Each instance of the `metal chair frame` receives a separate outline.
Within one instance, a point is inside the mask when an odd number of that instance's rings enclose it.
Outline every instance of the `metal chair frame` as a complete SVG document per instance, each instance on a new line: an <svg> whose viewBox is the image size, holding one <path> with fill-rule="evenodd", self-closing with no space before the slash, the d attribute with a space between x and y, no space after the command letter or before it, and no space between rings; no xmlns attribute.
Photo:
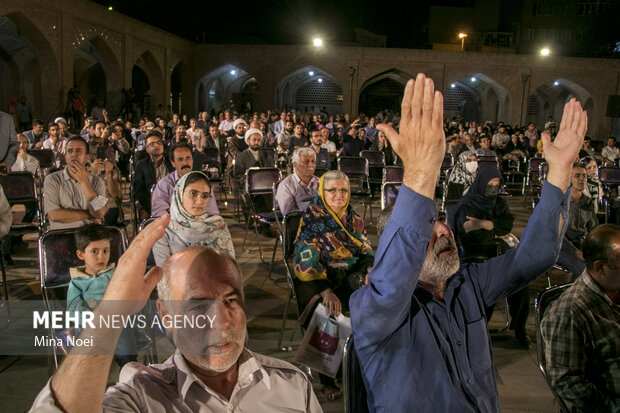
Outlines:
<svg viewBox="0 0 620 413"><path fill-rule="evenodd" d="M618 187L620 184L620 167L600 167L598 171L598 176L603 188L604 195L602 199L605 215L605 223L609 223L610 209L610 202L613 198L613 193L618 193Z"/></svg>
<svg viewBox="0 0 620 413"><path fill-rule="evenodd" d="M345 173L350 181L358 182L359 190L354 191L351 187L351 197L363 199L362 200L364 207L363 219L365 218L367 207L370 211L370 224L372 224L372 194L370 187L368 176L369 176L369 164L367 158L343 156L338 159L338 170Z"/></svg>

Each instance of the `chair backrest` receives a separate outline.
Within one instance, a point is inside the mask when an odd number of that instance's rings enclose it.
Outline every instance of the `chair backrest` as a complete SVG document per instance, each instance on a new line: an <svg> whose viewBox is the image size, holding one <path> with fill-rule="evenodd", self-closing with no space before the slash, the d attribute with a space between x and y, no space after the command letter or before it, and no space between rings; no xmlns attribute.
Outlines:
<svg viewBox="0 0 620 413"><path fill-rule="evenodd" d="M273 186L277 181L281 180L281 171L277 168L274 167L262 168L251 167L246 172L246 191L248 194L269 193L271 194L273 190Z"/></svg>
<svg viewBox="0 0 620 413"><path fill-rule="evenodd" d="M276 182L273 185L273 191L272 189L273 195L273 211L277 213L278 212L280 212L280 209L277 200L277 191L279 186L282 181L281 180ZM277 220L277 215L276 218Z"/></svg>
<svg viewBox="0 0 620 413"><path fill-rule="evenodd" d="M387 182L382 185L382 191L381 206L382 210L386 208L395 204L402 183L398 182Z"/></svg>
<svg viewBox="0 0 620 413"><path fill-rule="evenodd" d="M346 341L344 346L343 363L343 375L344 393L345 413L365 413L369 412L367 399L368 397L364 383L358 358L355 349L353 336L351 335Z"/></svg>
<svg viewBox="0 0 620 413"><path fill-rule="evenodd" d="M381 151L364 150L360 152L360 156L364 158L368 161L370 167L385 167L385 154Z"/></svg>
<svg viewBox="0 0 620 413"><path fill-rule="evenodd" d="M54 152L50 149L27 149L27 153L37 159L39 163L39 167L43 169L46 168L50 168L55 166Z"/></svg>
<svg viewBox="0 0 620 413"><path fill-rule="evenodd" d="M324 174L330 170L326 168L316 168L313 174L319 178Z"/></svg>
<svg viewBox="0 0 620 413"><path fill-rule="evenodd" d="M12 172L7 175L0 175L0 183L7 199L10 204L36 200L36 189L34 176L29 172Z"/></svg>
<svg viewBox="0 0 620 413"><path fill-rule="evenodd" d="M210 164L220 164L219 150L217 148L211 147L205 147L203 150L203 165Z"/></svg>
<svg viewBox="0 0 620 413"><path fill-rule="evenodd" d="M539 293L535 301L536 329L537 352L539 367L543 376L557 401L560 404L562 411L568 413L569 411L565 402L556 392L552 386L547 374L546 368L545 345L541 332L541 323L547 310L551 305L566 289L572 285L572 283L568 283L547 288Z"/></svg>
<svg viewBox="0 0 620 413"><path fill-rule="evenodd" d="M77 257L75 235L79 228L65 230L55 230L49 231L41 236L39 240L40 279L42 288L66 283L70 281L69 267L84 265ZM127 242L123 231L116 227L108 227L112 234L112 238L110 256L110 262L117 262L120 257L125 251L127 246Z"/></svg>
<svg viewBox="0 0 620 413"><path fill-rule="evenodd" d="M369 172L369 163L367 159L360 157L343 156L338 159L338 170L345 173L348 177L367 177Z"/></svg>
<svg viewBox="0 0 620 413"><path fill-rule="evenodd" d="M613 184L620 185L620 167L601 167L598 171L599 180L603 184L608 185Z"/></svg>
<svg viewBox="0 0 620 413"><path fill-rule="evenodd" d="M402 167L396 166L386 166L383 172L383 182L402 182L403 178L404 171Z"/></svg>
<svg viewBox="0 0 620 413"><path fill-rule="evenodd" d="M451 153L446 153L442 162L441 169L444 170L452 168L452 167L454 164L454 158Z"/></svg>
<svg viewBox="0 0 620 413"><path fill-rule="evenodd" d="M539 168L541 163L545 162L545 158L541 158L533 157L535 158L530 158L528 162L528 172L531 173L535 172L537 173L539 172Z"/></svg>
<svg viewBox="0 0 620 413"><path fill-rule="evenodd" d="M295 241L301 220L302 216L302 212L294 211L286 215L284 219L284 235L282 244L283 246L283 253L285 259L290 258L293 256Z"/></svg>
<svg viewBox="0 0 620 413"><path fill-rule="evenodd" d="M266 147L262 147L260 148L259 149L259 154L261 153L265 153L267 156L273 160L273 164L275 165L275 162L277 158L276 155L276 151L274 148Z"/></svg>
<svg viewBox="0 0 620 413"><path fill-rule="evenodd" d="M549 168L549 166L547 162L542 162L539 166L539 178L541 181L541 182L545 180L546 179Z"/></svg>

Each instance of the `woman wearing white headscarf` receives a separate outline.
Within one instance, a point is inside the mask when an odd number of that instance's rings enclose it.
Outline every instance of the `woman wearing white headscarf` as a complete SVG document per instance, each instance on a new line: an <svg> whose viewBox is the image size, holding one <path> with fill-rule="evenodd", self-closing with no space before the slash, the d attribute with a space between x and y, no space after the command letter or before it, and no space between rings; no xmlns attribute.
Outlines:
<svg viewBox="0 0 620 413"><path fill-rule="evenodd" d="M195 246L207 246L216 248L228 252L234 259L235 253L230 233L223 218L218 215L209 215L206 210L211 192L210 181L204 173L195 171L186 174L179 180L174 189L171 201L170 212L171 219L163 237L159 239L153 248L153 252L156 264L160 267L167 258L186 247Z"/></svg>

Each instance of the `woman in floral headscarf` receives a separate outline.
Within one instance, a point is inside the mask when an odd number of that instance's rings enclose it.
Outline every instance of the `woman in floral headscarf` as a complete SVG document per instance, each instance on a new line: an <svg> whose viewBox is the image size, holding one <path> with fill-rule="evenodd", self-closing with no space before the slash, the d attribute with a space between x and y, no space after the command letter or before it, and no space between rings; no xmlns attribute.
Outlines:
<svg viewBox="0 0 620 413"><path fill-rule="evenodd" d="M304 309L300 322L305 328L309 322L315 306L321 301L331 315L336 316L348 309L349 296L364 283L365 277L374 260L374 254L366 235L362 218L354 212L349 204L350 196L350 188L347 176L339 171L329 171L320 178L318 193L303 214L295 245L294 260L295 284L300 307ZM324 386L324 394L328 399L333 400L342 394L333 379L320 374L320 381Z"/></svg>
<svg viewBox="0 0 620 413"><path fill-rule="evenodd" d="M211 192L211 187L209 179L204 173L195 171L186 174L178 181L173 192L170 209L171 220L162 238L157 241L153 248L153 252L156 264L160 267L167 258L184 248L192 246L208 246L227 251L234 259L235 253L230 233L223 218L218 215L209 215L206 210Z"/></svg>

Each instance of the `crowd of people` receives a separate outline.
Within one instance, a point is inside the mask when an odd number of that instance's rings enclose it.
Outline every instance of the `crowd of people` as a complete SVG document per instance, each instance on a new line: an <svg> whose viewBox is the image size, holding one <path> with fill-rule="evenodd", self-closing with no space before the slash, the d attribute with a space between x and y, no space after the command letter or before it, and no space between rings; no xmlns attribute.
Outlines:
<svg viewBox="0 0 620 413"><path fill-rule="evenodd" d="M524 349L531 345L526 331L529 303L528 284L556 263L572 273L580 292L589 291L609 325L589 329L590 320L577 314L584 327L578 332L569 316L548 323L549 369L560 394L585 412L589 403L610 411L620 406L618 349L620 282L620 231L615 225L598 225L604 190L596 175L599 165L615 165L620 155L612 137L599 154L586 136L587 116L576 101L569 102L559 125L551 117L543 127L443 119L442 94L433 94L433 82L421 75L406 86L402 113L381 112L371 117L288 111L198 113L196 117L162 113L152 119L110 118L102 100L97 104L99 117L85 117L81 129L71 131L64 117L15 125L13 116L0 112L0 174L23 170L43 179L43 201L48 230L79 228L77 256L86 266L72 269L69 293L72 309L96 311L105 300L145 299L158 283L159 299L221 299L232 332L224 356L174 355L163 364L140 369L129 363L122 382L101 394L112 357L78 361L69 356L33 404L36 411L78 410L84 403L143 411L166 402L166 411L182 411L182 403L214 407L272 406L321 411L306 376L287 363L245 349L245 318L242 276L235 262L235 246L218 206L211 178L222 178L244 204L247 169L277 167L285 174L275 195L281 214L302 213L293 257L296 295L304 312L300 324L305 328L320 302L331 316L350 315L371 410L420 411L498 411L499 404L486 325L497 301L507 296L514 331ZM341 156L359 157L363 150L382 152L386 164L403 167L403 184L395 204L385 209L379 219L379 246L369 243L363 218L352 208L350 179L336 167ZM501 193L508 171L521 171L528 158L544 158L549 167L540 200L520 241L512 233L514 217ZM136 219L149 221L118 263L109 263L110 242L104 226L126 226L122 190L129 184ZM436 209L438 181L447 157L451 161L444 175L446 198L457 204L452 217ZM324 395L331 401L343 392L336 379L320 374ZM567 328L579 337L561 344L572 348L570 356L552 347ZM122 332L112 334L113 346L135 348L134 337ZM51 150L54 165L42 169L36 155L39 150ZM159 270L143 276L147 254L152 252ZM32 221L36 205L27 205L23 222ZM173 383L156 378L177 372ZM477 164L482 159L495 158L495 165ZM136 357L114 358L122 366ZM87 369L89 386L81 384ZM581 381L570 377L578 369ZM574 300L584 299L572 289ZM18 248L21 238L8 247ZM190 388L191 380L202 384ZM242 209L249 220L247 204Z"/></svg>

